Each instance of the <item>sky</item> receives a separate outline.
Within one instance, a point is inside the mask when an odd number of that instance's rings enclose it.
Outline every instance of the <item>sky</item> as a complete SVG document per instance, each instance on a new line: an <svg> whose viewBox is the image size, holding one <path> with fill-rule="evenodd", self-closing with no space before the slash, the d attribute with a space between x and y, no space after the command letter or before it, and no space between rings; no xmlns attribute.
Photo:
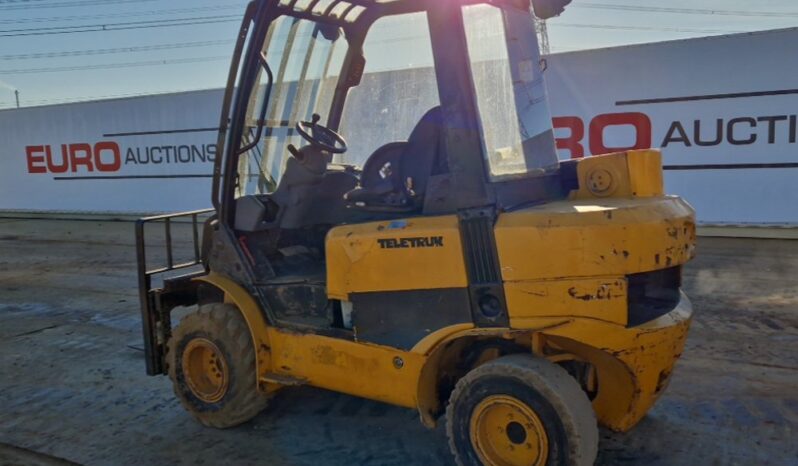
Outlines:
<svg viewBox="0 0 798 466"><path fill-rule="evenodd" d="M27 106L125 96L224 87L235 37L247 2L240 0L0 0L0 108L12 108L15 104L14 89L19 91L21 106ZM562 16L547 22L552 53L742 32L792 27L798 27L798 1L793 0L626 0L574 0Z"/></svg>

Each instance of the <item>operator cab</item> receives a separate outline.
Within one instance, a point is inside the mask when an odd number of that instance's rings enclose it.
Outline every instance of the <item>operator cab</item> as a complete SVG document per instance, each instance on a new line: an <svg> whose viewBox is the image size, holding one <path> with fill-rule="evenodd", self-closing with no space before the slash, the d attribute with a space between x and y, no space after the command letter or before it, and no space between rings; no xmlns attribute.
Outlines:
<svg viewBox="0 0 798 466"><path fill-rule="evenodd" d="M340 303L329 303L325 291L325 235L337 225L455 213L462 209L483 206L505 208L563 197L535 27L529 0L451 0L255 0L248 8L249 28L243 30L235 53L242 59L231 70L220 139L227 145L220 175L214 182L214 200L219 203L219 222L234 233L241 253L251 267L252 283L279 321L316 327L341 327Z"/></svg>

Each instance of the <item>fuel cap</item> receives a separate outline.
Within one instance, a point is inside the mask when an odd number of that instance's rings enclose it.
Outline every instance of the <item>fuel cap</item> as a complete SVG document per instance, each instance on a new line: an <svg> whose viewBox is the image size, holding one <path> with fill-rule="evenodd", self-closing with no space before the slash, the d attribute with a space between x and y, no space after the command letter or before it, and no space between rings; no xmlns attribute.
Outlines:
<svg viewBox="0 0 798 466"><path fill-rule="evenodd" d="M600 197L610 196L614 193L617 187L616 177L608 170L603 168L598 168L589 172L587 176L587 189L593 194Z"/></svg>

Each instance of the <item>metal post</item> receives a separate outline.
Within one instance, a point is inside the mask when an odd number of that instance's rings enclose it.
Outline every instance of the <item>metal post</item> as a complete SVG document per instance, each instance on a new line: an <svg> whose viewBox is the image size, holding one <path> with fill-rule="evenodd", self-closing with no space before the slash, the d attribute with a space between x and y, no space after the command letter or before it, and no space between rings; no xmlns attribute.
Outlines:
<svg viewBox="0 0 798 466"><path fill-rule="evenodd" d="M19 94L19 90L15 90L16 104L16 108L19 109L20 107Z"/></svg>

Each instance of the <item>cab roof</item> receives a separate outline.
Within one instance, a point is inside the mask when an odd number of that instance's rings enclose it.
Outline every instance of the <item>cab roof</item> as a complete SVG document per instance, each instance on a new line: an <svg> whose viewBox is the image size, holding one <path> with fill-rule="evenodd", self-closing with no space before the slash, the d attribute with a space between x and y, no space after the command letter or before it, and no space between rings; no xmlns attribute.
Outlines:
<svg viewBox="0 0 798 466"><path fill-rule="evenodd" d="M423 11L435 6L439 6L443 2L461 5L480 3L487 3L503 5L510 5L523 8L529 6L529 0L270 0L277 3L277 8L285 15L321 22L332 23L342 26L356 22L362 17L368 16L373 19L377 17Z"/></svg>

